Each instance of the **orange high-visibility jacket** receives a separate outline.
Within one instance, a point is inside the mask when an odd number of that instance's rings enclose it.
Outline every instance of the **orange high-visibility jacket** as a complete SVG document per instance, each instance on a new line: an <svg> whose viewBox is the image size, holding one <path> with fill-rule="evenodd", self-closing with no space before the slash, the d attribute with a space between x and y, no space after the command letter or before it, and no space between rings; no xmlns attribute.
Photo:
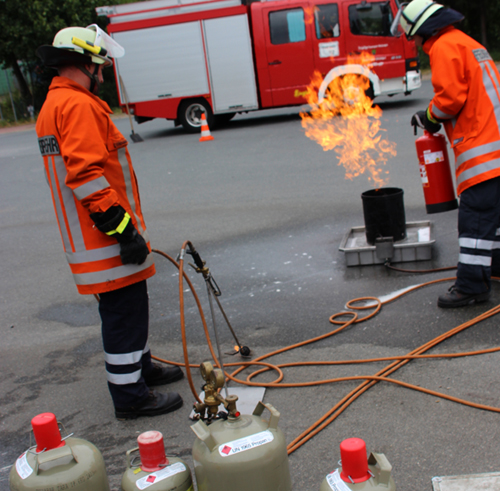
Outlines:
<svg viewBox="0 0 500 491"><path fill-rule="evenodd" d="M150 247L145 224L141 211L138 185L127 148L127 141L109 118L110 108L106 103L79 84L65 77L54 77L49 92L38 118L36 128L40 148L66 256L80 294L96 294L111 291L147 279L156 273L151 253L142 265L123 265L120 258L120 247L115 238L99 231L90 217L90 213L104 212L111 206L119 204L130 214L133 223Z"/></svg>
<svg viewBox="0 0 500 491"><path fill-rule="evenodd" d="M460 194L469 187L500 175L500 75L487 50L480 44L456 28L448 27L442 31L440 35L430 38L423 46L424 51L429 55L432 74L432 83L435 94L429 107L433 117L444 122L445 130L455 154L457 192Z"/></svg>

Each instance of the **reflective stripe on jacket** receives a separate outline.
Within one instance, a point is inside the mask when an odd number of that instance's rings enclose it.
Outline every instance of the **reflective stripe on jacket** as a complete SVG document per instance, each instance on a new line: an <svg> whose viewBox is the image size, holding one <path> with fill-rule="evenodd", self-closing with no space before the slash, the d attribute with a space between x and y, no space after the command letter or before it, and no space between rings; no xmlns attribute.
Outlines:
<svg viewBox="0 0 500 491"><path fill-rule="evenodd" d="M143 265L123 265L120 258L120 246L115 239L99 231L90 217L90 213L104 212L111 206L119 204L130 214L134 225L150 246L141 210L138 185L127 148L127 141L109 118L110 109L106 103L77 83L65 77L55 77L38 118L36 128L47 179L51 190L53 203L65 251L79 294L96 294L114 290L146 279L154 275L155 269L150 253Z"/></svg>
<svg viewBox="0 0 500 491"><path fill-rule="evenodd" d="M432 114L436 119L443 121L448 138L455 154L457 191L459 195L469 187L500 175L500 75L491 57L483 46L456 28L448 27L438 35L429 39L423 46L424 51L429 54L432 74L432 82L435 94L429 107Z"/></svg>

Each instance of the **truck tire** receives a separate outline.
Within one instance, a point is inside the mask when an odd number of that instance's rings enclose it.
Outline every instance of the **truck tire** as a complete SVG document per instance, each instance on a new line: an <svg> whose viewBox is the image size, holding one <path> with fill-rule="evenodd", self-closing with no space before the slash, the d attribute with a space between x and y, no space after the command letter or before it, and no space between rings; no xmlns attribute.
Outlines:
<svg viewBox="0 0 500 491"><path fill-rule="evenodd" d="M358 87L354 86L352 89L346 88L344 92L344 102L347 104L351 104L356 101L357 96L355 95L360 92ZM369 99L373 101L374 97L374 90L372 85L370 81L369 87L365 90L365 94ZM331 84L340 82L340 78L335 78ZM327 88L326 93L330 92L331 85ZM350 100L351 97L354 97L354 99ZM337 88L338 91L338 85Z"/></svg>
<svg viewBox="0 0 500 491"><path fill-rule="evenodd" d="M214 121L213 113L209 104L204 99L191 99L182 101L178 110L178 119L186 131L190 133L196 133L201 131L201 116L204 112L209 128L212 128Z"/></svg>
<svg viewBox="0 0 500 491"><path fill-rule="evenodd" d="M365 93L368 98L369 98L373 101L375 97L374 92L373 86L370 81L370 85L369 88L365 90Z"/></svg>
<svg viewBox="0 0 500 491"><path fill-rule="evenodd" d="M364 90L366 97L373 101L374 97L374 92L372 84L368 81L369 85L367 89ZM346 97L345 100L346 103L351 103L354 101L349 101L348 97ZM358 89L355 88L354 93L355 94Z"/></svg>

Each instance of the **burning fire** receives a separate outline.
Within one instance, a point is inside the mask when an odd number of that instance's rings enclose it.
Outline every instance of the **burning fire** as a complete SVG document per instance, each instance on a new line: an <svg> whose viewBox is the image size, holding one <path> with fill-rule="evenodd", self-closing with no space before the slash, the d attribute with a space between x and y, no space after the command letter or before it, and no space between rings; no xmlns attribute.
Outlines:
<svg viewBox="0 0 500 491"><path fill-rule="evenodd" d="M380 133L384 131L381 127L382 110L377 106L373 106L372 101L364 92L370 87L368 78L358 74L346 74L335 79L329 86L322 101L318 103L318 92L323 80L320 72L315 72L310 85L307 88L307 100L312 109L308 112L301 113L301 123L307 137L321 145L324 151L334 150L341 165L346 169L345 177L350 180L365 173L378 189L388 183L388 171L383 172L382 168L390 157L396 156L396 144L383 138ZM360 64L368 67L375 57L368 53L363 53L359 56L348 58L348 64Z"/></svg>
<svg viewBox="0 0 500 491"><path fill-rule="evenodd" d="M319 10L317 6L313 6L309 7L304 7L304 22L306 25L310 25L314 23L315 21L315 13Z"/></svg>

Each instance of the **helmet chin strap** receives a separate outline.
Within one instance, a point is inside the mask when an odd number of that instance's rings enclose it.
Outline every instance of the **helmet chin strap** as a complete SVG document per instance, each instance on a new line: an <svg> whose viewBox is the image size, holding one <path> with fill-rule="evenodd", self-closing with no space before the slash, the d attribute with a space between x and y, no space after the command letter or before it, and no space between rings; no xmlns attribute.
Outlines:
<svg viewBox="0 0 500 491"><path fill-rule="evenodd" d="M79 65L78 67L85 75L89 77L91 83L90 85L90 89L89 89L91 93L96 94L99 90L100 86L100 82L98 77L99 65L95 63L94 64L94 70L93 74L89 71L83 66Z"/></svg>

